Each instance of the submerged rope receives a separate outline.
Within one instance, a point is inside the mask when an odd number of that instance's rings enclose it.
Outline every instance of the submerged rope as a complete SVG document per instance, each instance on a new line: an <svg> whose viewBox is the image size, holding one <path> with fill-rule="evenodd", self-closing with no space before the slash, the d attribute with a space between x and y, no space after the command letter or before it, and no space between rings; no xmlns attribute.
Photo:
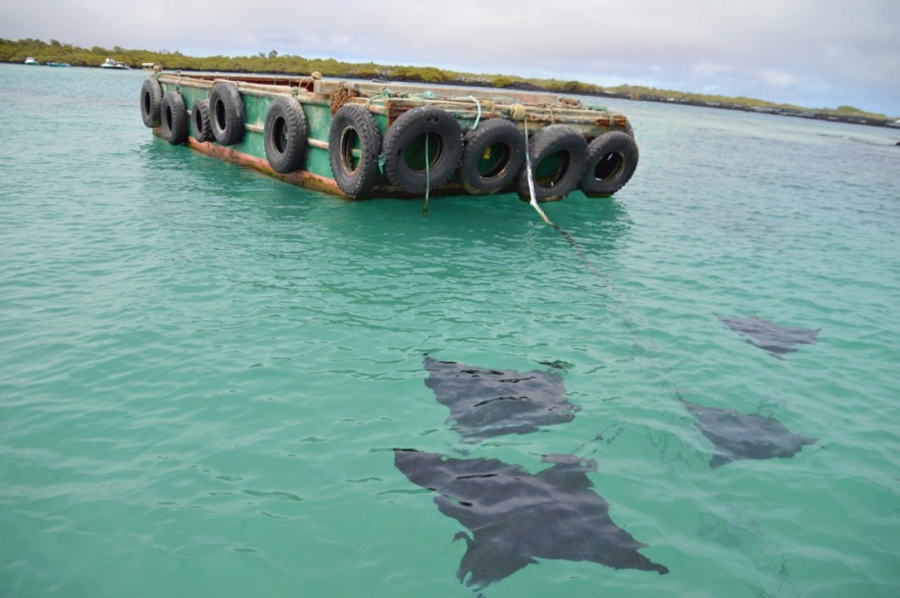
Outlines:
<svg viewBox="0 0 900 598"><path fill-rule="evenodd" d="M537 203L534 185L532 168L530 156L528 128L528 119L526 115L524 120L526 155L527 178L530 196L530 204L538 213L547 224L557 230L570 244L575 249L583 263L591 270L599 276L603 276L588 260L581 246L565 231L549 219Z"/></svg>

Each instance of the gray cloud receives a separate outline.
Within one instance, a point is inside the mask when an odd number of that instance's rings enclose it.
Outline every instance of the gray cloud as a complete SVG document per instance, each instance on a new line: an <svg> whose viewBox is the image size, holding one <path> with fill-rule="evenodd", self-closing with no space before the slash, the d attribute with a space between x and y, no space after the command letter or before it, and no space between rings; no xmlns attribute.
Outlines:
<svg viewBox="0 0 900 598"><path fill-rule="evenodd" d="M254 5L243 0L161 0L112 5L98 0L37 0L27 3L5 3L0 9L0 36L8 38L34 37L92 46L179 50L187 54L246 54L275 49L282 53L397 64L434 65L457 70L585 80L602 84L634 83L731 95L745 95L815 106L847 104L900 115L900 3L895 0L859 0L851 5L837 0L686 0L676 3L666 0L572 0L554 5L534 0L513 0L436 2L431 0L346 0L341 3L317 3L276 0Z"/></svg>

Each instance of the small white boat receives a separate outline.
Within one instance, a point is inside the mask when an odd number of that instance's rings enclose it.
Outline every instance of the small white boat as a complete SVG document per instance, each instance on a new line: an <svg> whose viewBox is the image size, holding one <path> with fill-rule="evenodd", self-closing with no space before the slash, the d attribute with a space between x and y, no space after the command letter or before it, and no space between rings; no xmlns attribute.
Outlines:
<svg viewBox="0 0 900 598"><path fill-rule="evenodd" d="M100 68L109 69L130 70L130 67L123 62L115 60L111 58L107 58L100 66Z"/></svg>
<svg viewBox="0 0 900 598"><path fill-rule="evenodd" d="M33 57L28 56L24 62L25 65L35 66L41 64Z"/></svg>

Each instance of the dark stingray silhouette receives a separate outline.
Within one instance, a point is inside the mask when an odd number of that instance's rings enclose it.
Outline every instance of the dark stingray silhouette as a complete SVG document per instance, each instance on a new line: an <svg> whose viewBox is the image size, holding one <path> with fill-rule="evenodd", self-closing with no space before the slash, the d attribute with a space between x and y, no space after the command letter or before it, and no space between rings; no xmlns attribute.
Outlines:
<svg viewBox="0 0 900 598"><path fill-rule="evenodd" d="M460 459L416 451L397 449L395 453L395 465L412 483L439 492L434 501L442 513L457 520L473 534L459 532L453 540L465 539L468 547L457 572L460 581L479 589L508 576L530 564L537 564L536 558L595 562L617 569L627 568L668 573L667 567L652 562L637 551L647 546L613 523L608 514L609 504L592 490L593 485L585 473L596 471L596 461L565 455L547 455L542 460L554 465L535 474L529 474L521 466L508 464L496 459Z"/></svg>
<svg viewBox="0 0 900 598"><path fill-rule="evenodd" d="M816 443L818 438L807 438L793 433L776 419L756 414L743 414L734 409L712 408L685 400L679 395L680 399L686 408L695 418L695 427L714 444L714 454L710 461L710 467L715 468L735 460L750 459L790 458L801 450L803 446Z"/></svg>
<svg viewBox="0 0 900 598"><path fill-rule="evenodd" d="M523 373L512 370L495 370L446 361L438 361L426 355L424 365L429 374L425 384L434 392L438 402L448 407L451 412L446 422L455 421L454 429L465 438L476 440L507 434L525 434L537 431L538 427L572 421L578 408L566 400L563 378L557 374L535 370Z"/></svg>
<svg viewBox="0 0 900 598"><path fill-rule="evenodd" d="M749 343L770 352L778 358L787 353L796 351L795 345L816 343L820 329L814 330L781 326L754 316L746 318L727 318L719 317L720 321L733 331L747 337Z"/></svg>

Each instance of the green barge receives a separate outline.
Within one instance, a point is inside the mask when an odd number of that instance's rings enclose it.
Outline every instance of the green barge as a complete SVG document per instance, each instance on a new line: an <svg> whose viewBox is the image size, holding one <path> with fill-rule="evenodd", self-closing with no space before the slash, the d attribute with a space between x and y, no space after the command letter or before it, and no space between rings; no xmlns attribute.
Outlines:
<svg viewBox="0 0 900 598"><path fill-rule="evenodd" d="M398 197L409 198L451 194L489 195L516 191L524 200L557 201L577 190L590 197L609 197L623 187L634 173L639 158L632 127L626 116L554 94L479 88L356 81L324 80L316 73L310 76L159 72L144 80L140 94L143 124L173 145L184 144L200 152L259 171L286 182L346 198Z"/></svg>

